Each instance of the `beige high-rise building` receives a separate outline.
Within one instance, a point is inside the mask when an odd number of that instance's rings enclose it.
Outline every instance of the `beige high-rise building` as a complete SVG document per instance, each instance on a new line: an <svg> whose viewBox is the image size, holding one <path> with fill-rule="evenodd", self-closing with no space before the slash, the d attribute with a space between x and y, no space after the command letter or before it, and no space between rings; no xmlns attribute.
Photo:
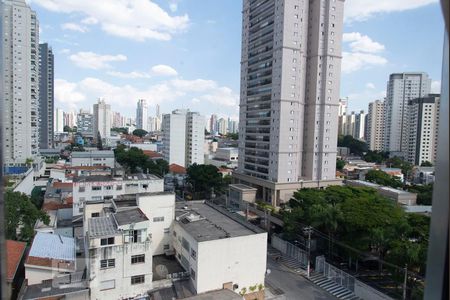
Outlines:
<svg viewBox="0 0 450 300"><path fill-rule="evenodd" d="M39 149L39 26L36 14L27 4L25 0L5 0L0 2L0 18L1 22L0 29L1 38L0 53L0 122L2 122L3 134L1 144L3 148L3 156L5 165L16 165L25 164L27 159L36 157Z"/></svg>
<svg viewBox="0 0 450 300"><path fill-rule="evenodd" d="M346 130L345 125L346 127L346 117L348 101L348 98L343 98L339 99L338 121L338 134L341 135L345 135Z"/></svg>
<svg viewBox="0 0 450 300"><path fill-rule="evenodd" d="M373 151L384 151L384 141L385 119L385 114L384 101L379 100L375 100L374 102L369 103L368 113L366 117L367 119L366 135L366 139L369 149Z"/></svg>
<svg viewBox="0 0 450 300"><path fill-rule="evenodd" d="M110 136L111 122L111 106L106 103L103 98L98 99L98 103L93 105L93 122L94 138L97 138L97 135L100 134L101 138L106 138Z"/></svg>
<svg viewBox="0 0 450 300"><path fill-rule="evenodd" d="M256 1L244 0L243 7L240 110L239 131L239 166L234 176L236 181L252 185L258 189L257 197L275 205L289 200L294 190L310 183L318 186L336 182L335 176L340 79L341 67L341 50L344 0L310 0Z"/></svg>

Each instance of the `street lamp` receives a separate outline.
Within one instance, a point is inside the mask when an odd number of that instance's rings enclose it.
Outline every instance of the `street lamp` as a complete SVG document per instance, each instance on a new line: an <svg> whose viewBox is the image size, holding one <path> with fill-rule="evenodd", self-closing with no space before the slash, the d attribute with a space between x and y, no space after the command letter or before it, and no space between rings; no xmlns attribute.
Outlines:
<svg viewBox="0 0 450 300"><path fill-rule="evenodd" d="M311 235L313 228L310 226L306 226L308 227L303 228L303 231L306 236L307 233L308 237L308 243L307 248L308 252L307 253L307 277L310 278L310 257L311 239Z"/></svg>

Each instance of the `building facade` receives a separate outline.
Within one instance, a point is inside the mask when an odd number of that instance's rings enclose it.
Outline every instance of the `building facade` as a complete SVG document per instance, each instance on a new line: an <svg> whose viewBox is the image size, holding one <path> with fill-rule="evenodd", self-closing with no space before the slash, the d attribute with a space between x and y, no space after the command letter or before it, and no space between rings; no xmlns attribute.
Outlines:
<svg viewBox="0 0 450 300"><path fill-rule="evenodd" d="M81 110L80 111L77 115L77 132L81 133L84 136L89 137L93 137L94 135L94 120L93 113L92 115L89 111L85 111Z"/></svg>
<svg viewBox="0 0 450 300"><path fill-rule="evenodd" d="M0 122L2 122L3 138L2 142L4 163L8 165L16 165L25 164L28 158L33 158L38 154L39 146L39 26L36 14L27 4L25 0L7 0L0 3L0 17L1 21L0 30L2 42L0 48L0 91L2 95L0 103Z"/></svg>
<svg viewBox="0 0 450 300"><path fill-rule="evenodd" d="M407 155L409 143L408 128L408 112L407 108L409 99L410 100L423 97L428 94L429 94L431 86L431 80L426 73L420 72L412 72L408 73L395 73L390 75L387 85L387 92L385 104L385 150L391 152L401 152L403 156Z"/></svg>
<svg viewBox="0 0 450 300"><path fill-rule="evenodd" d="M367 118L366 135L365 133L367 143L370 150L375 151L384 151L384 141L385 119L385 110L384 101L379 100L375 100L374 102L369 103L368 113L366 117Z"/></svg>
<svg viewBox="0 0 450 300"><path fill-rule="evenodd" d="M64 112L62 109L58 108L57 107L54 111L54 132L57 133L63 133L64 131Z"/></svg>
<svg viewBox="0 0 450 300"><path fill-rule="evenodd" d="M338 119L338 135L345 135L345 134L346 128L345 130L346 122L346 118L347 108L348 98L343 98L339 99Z"/></svg>
<svg viewBox="0 0 450 300"><path fill-rule="evenodd" d="M104 99L98 99L98 103L93 105L93 113L94 111L93 120L94 138L99 134L101 138L106 138L110 136L111 122L111 106L106 103Z"/></svg>
<svg viewBox="0 0 450 300"><path fill-rule="evenodd" d="M39 44L39 65L40 67L39 76L39 140L40 138L39 147L42 149L54 148L54 73L54 56L51 48L47 43Z"/></svg>
<svg viewBox="0 0 450 300"><path fill-rule="evenodd" d="M422 98L410 100L407 107L408 111L408 137L407 160L411 163L420 166L423 162L427 161L434 164L436 159L436 155L438 140L439 112L440 112L440 95L432 94Z"/></svg>
<svg viewBox="0 0 450 300"><path fill-rule="evenodd" d="M198 113L187 110L175 110L170 114L163 115L162 130L163 128L163 157L171 164L175 164L186 167L195 163L200 164L204 164L204 145L205 141L204 130L205 118Z"/></svg>
<svg viewBox="0 0 450 300"><path fill-rule="evenodd" d="M139 99L137 103L136 116L136 129L142 129L147 131L148 129L148 108L146 100L142 99Z"/></svg>
<svg viewBox="0 0 450 300"><path fill-rule="evenodd" d="M354 128L353 137L356 139L365 140L365 133L366 119L366 115L364 111L360 111L359 113L355 115L355 124Z"/></svg>

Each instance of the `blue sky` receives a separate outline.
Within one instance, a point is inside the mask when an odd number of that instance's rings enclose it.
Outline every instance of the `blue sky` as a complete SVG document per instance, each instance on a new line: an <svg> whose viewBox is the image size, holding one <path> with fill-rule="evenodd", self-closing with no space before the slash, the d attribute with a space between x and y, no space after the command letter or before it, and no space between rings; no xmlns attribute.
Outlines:
<svg viewBox="0 0 450 300"><path fill-rule="evenodd" d="M241 38L241 0L104 0L27 0L37 12L41 29L40 40L52 45L55 56L55 90L56 106L67 110L91 107L98 97L104 97L114 110L129 116L134 116L138 97L148 100L152 114L156 103L160 104L163 113L176 108L188 108L206 115L213 113L223 116L238 117ZM443 37L443 21L437 0L347 0L345 6L344 51L341 97L349 96L349 110L367 110L368 102L384 96L389 73L408 71L426 71L433 80L433 89L439 90L441 68Z"/></svg>

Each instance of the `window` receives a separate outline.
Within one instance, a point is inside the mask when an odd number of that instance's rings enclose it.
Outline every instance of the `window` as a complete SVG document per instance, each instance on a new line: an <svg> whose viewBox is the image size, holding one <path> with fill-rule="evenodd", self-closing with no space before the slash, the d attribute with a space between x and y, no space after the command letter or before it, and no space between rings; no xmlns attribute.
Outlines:
<svg viewBox="0 0 450 300"><path fill-rule="evenodd" d="M163 222L164 221L164 217L154 217L153 220L153 222Z"/></svg>
<svg viewBox="0 0 450 300"><path fill-rule="evenodd" d="M97 212L95 213L91 213L91 218L95 218L100 216L101 215Z"/></svg>
<svg viewBox="0 0 450 300"><path fill-rule="evenodd" d="M104 259L100 261L100 269L113 268L115 267L115 259Z"/></svg>
<svg viewBox="0 0 450 300"><path fill-rule="evenodd" d="M113 187L111 186L105 186L105 189L108 190L112 190Z"/></svg>
<svg viewBox="0 0 450 300"><path fill-rule="evenodd" d="M163 247L164 250L169 250L170 249L170 245L169 244L165 244Z"/></svg>
<svg viewBox="0 0 450 300"><path fill-rule="evenodd" d="M116 242L115 241L114 237L108 237L110 238L105 238L101 239L101 245L103 246L108 245L112 245Z"/></svg>
<svg viewBox="0 0 450 300"><path fill-rule="evenodd" d="M197 258L197 254L195 250L193 249L191 249L191 256L194 260L195 259Z"/></svg>
<svg viewBox="0 0 450 300"><path fill-rule="evenodd" d="M189 253L190 246L189 242L184 238L182 238L182 245L184 249L186 249Z"/></svg>
<svg viewBox="0 0 450 300"><path fill-rule="evenodd" d="M141 240L142 234L142 230L130 230L129 233L129 241L132 243L136 243L141 242L142 238Z"/></svg>
<svg viewBox="0 0 450 300"><path fill-rule="evenodd" d="M80 186L79 188L79 192L85 192L85 187L83 186L84 187Z"/></svg>
<svg viewBox="0 0 450 300"><path fill-rule="evenodd" d="M131 264L145 263L145 254L140 254L142 255L135 255L131 256Z"/></svg>
<svg viewBox="0 0 450 300"><path fill-rule="evenodd" d="M117 185L116 188L116 190L122 190L122 185Z"/></svg>
<svg viewBox="0 0 450 300"><path fill-rule="evenodd" d="M101 190L101 186L93 186L92 189L92 191L97 191Z"/></svg>
<svg viewBox="0 0 450 300"><path fill-rule="evenodd" d="M196 273L195 272L191 267L190 271L190 275L193 280L195 280Z"/></svg>
<svg viewBox="0 0 450 300"><path fill-rule="evenodd" d="M169 232L170 234L170 228L164 228L164 233L168 234Z"/></svg>
<svg viewBox="0 0 450 300"><path fill-rule="evenodd" d="M145 276L143 275L138 275L136 276L132 276L131 279L131 283L132 285L141 284L145 282Z"/></svg>

